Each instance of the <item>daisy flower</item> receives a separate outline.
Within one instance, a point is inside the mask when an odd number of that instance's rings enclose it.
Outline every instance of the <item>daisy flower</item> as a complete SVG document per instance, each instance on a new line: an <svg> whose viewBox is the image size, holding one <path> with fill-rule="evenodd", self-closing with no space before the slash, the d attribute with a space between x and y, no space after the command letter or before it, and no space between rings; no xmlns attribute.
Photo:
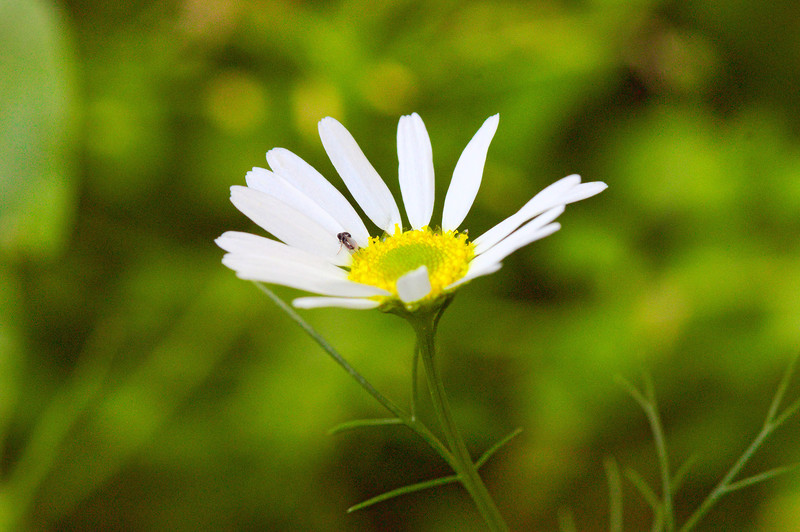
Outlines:
<svg viewBox="0 0 800 532"><path fill-rule="evenodd" d="M231 186L231 202L245 215L279 240L229 230L215 241L227 252L221 261L243 279L282 285L317 294L293 300L295 308L334 307L412 311L441 305L460 286L476 278L499 270L505 257L532 242L552 234L561 227L555 221L568 204L590 197L607 188L603 182L582 183L579 175L568 176L543 189L515 213L472 241L460 227L478 192L489 146L498 126L499 114L488 118L467 145L457 163L444 201L441 225L430 225L434 204L434 173L431 143L422 119L416 113L400 118L397 136L400 187L408 225L403 223L397 203L383 181L344 126L330 116L319 122L319 134L330 160L363 213L381 232L372 237L358 212L344 196L315 169L287 149L274 148L265 155L271 170L256 168L246 174L246 186Z"/></svg>

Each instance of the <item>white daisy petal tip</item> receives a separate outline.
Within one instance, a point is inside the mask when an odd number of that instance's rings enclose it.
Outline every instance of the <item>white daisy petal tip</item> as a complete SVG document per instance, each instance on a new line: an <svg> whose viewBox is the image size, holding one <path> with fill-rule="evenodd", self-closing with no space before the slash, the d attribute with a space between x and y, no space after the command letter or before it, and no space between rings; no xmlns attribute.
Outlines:
<svg viewBox="0 0 800 532"><path fill-rule="evenodd" d="M566 204L577 202L594 196L602 192L608 188L607 184L600 181L590 182L578 184L565 193L562 199Z"/></svg>
<svg viewBox="0 0 800 532"><path fill-rule="evenodd" d="M431 142L423 121L417 113L401 117L398 125L397 140L398 166L398 174L402 197L409 223L413 229L419 229L425 226L429 225L433 210L435 189L434 182L434 169Z"/></svg>
<svg viewBox="0 0 800 532"><path fill-rule="evenodd" d="M226 252L231 252L239 242L246 241L248 238L241 235L248 235L247 233L243 233L236 231L226 231L214 240L215 244Z"/></svg>
<svg viewBox="0 0 800 532"><path fill-rule="evenodd" d="M396 284L398 296L404 303L409 304L420 300L430 294L432 287L430 281L427 267L424 265L416 269L409 272L398 278Z"/></svg>
<svg viewBox="0 0 800 532"><path fill-rule="evenodd" d="M609 187L605 182L599 181L594 182L586 183L587 189L589 189L593 192L591 194L592 196L601 193Z"/></svg>
<svg viewBox="0 0 800 532"><path fill-rule="evenodd" d="M272 169L272 161L278 161L287 150L283 148L276 147L271 149L266 152L265 157L267 161Z"/></svg>
<svg viewBox="0 0 800 532"><path fill-rule="evenodd" d="M456 230L468 213L477 195L482 180L485 163L490 144L496 132L499 122L499 113L487 119L468 143L461 155L457 163L445 198L442 219L442 227L444 231Z"/></svg>
<svg viewBox="0 0 800 532"><path fill-rule="evenodd" d="M328 117L321 120L318 127L321 141L330 160L355 200L361 207L364 212L375 224L386 232L391 233L396 225L402 225L399 209L388 187L368 160L356 141L346 128L333 118Z"/></svg>

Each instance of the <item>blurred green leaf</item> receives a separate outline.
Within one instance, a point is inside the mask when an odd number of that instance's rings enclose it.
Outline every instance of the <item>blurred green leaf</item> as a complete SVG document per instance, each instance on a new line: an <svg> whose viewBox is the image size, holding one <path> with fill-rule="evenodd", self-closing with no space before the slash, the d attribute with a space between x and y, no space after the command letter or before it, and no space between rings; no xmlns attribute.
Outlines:
<svg viewBox="0 0 800 532"><path fill-rule="evenodd" d="M11 423L21 384L21 371L24 354L24 345L23 337L24 325L21 321L20 316L22 310L19 305L21 288L9 270L0 262L0 450L3 446L8 428Z"/></svg>
<svg viewBox="0 0 800 532"><path fill-rule="evenodd" d="M62 249L72 219L75 197L75 150L77 138L75 131L75 92L73 74L74 61L64 17L51 3L40 0L1 0L0 5L0 122L0 249L6 253L48 257Z"/></svg>

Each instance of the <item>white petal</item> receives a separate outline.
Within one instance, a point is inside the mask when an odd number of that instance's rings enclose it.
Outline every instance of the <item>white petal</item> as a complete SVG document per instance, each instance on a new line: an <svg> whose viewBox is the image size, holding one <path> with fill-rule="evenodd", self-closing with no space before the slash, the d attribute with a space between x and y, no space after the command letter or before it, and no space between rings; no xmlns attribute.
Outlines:
<svg viewBox="0 0 800 532"><path fill-rule="evenodd" d="M488 118L467 145L458 161L445 199L442 223L442 230L447 231L457 229L468 213L474 201L481 183L484 166L489 146L498 126L499 120L499 114Z"/></svg>
<svg viewBox="0 0 800 532"><path fill-rule="evenodd" d="M399 210L387 186L369 162L349 132L335 119L328 117L319 122L319 132L324 147L332 163L344 181L348 189L368 217L380 228L388 233L394 233L394 225L402 225Z"/></svg>
<svg viewBox="0 0 800 532"><path fill-rule="evenodd" d="M286 204L272 196L252 188L237 186L232 186L231 191L231 201L238 209L254 222L285 243L322 257L335 264L342 265L348 265L353 260L348 252L342 252L338 239L322 226L304 213Z"/></svg>
<svg viewBox="0 0 800 532"><path fill-rule="evenodd" d="M474 279L474 278L491 274L501 269L503 263L497 262L498 263L487 264L476 267L469 266L470 268L465 276L452 284L445 287L445 290L449 290Z"/></svg>
<svg viewBox="0 0 800 532"><path fill-rule="evenodd" d="M470 264L470 270L474 268L478 269L493 264L498 263L515 251L535 241L543 238L557 231L561 226L557 223L551 223L547 225L543 225L539 223L537 218L513 233L495 246L473 259Z"/></svg>
<svg viewBox="0 0 800 532"><path fill-rule="evenodd" d="M347 279L347 272L320 258L307 252L267 238L247 233L228 231L214 241L223 249L230 252L223 257L223 264L236 271L238 276L245 279L274 283L328 295L353 297L379 295L390 295L385 290L372 286L352 282Z"/></svg>
<svg viewBox="0 0 800 532"><path fill-rule="evenodd" d="M320 225L332 236L345 231L344 227L317 202L292 185L284 178L268 170L261 168L255 168L246 174L247 186L270 195L287 205L305 214Z"/></svg>
<svg viewBox="0 0 800 532"><path fill-rule="evenodd" d="M215 243L230 254L238 257L297 264L314 269L316 275L321 275L339 279L346 278L343 270L324 258L301 249L289 246L281 242L264 237L242 232L228 231L215 240Z"/></svg>
<svg viewBox="0 0 800 532"><path fill-rule="evenodd" d="M305 297L292 300L293 307L305 309L328 307L336 307L352 309L369 309L376 308L380 303L374 300L359 298L344 298L322 297Z"/></svg>
<svg viewBox="0 0 800 532"><path fill-rule="evenodd" d="M414 230L429 225L434 205L434 171L430 138L421 118L416 112L411 115L401 117L398 127L397 144L399 167L399 181L403 200L410 225Z"/></svg>
<svg viewBox="0 0 800 532"><path fill-rule="evenodd" d="M366 297L376 295L386 295L385 291L376 287L355 283L347 279L347 273L340 269L341 275L331 274L324 270L304 263L284 260L277 260L271 257L247 255L228 253L222 259L223 264L236 272L237 276L243 279L272 283L330 296L355 297Z"/></svg>
<svg viewBox="0 0 800 532"><path fill-rule="evenodd" d="M580 187L580 175L570 175L555 182L538 193L530 200L516 213L501 222L474 240L476 254L481 253L506 237L528 220L556 206L568 203L569 196L575 189Z"/></svg>
<svg viewBox="0 0 800 532"><path fill-rule="evenodd" d="M314 266L327 267L332 271L342 272L342 270L319 256L308 252L265 237L237 231L228 231L215 240L215 243L227 252L236 254L273 257L279 260L288 260L304 262Z"/></svg>
<svg viewBox="0 0 800 532"><path fill-rule="evenodd" d="M566 197L566 203L573 203L593 196L605 190L608 186L603 182L591 182L579 185L570 191L570 192Z"/></svg>
<svg viewBox="0 0 800 532"><path fill-rule="evenodd" d="M290 151L282 148L276 148L267 152L266 158L273 171L314 201L338 221L344 231L349 232L360 246L366 246L369 236L367 229L356 211L342 193L337 189L316 170L302 159Z"/></svg>
<svg viewBox="0 0 800 532"><path fill-rule="evenodd" d="M428 295L432 289L429 278L427 267L424 265L407 273L400 277L396 283L399 298L406 303L411 303L419 300Z"/></svg>
<svg viewBox="0 0 800 532"><path fill-rule="evenodd" d="M247 186L263 192L268 193L270 186L270 181L277 177L270 171L266 169L258 167L254 167L251 171L247 172L245 178Z"/></svg>

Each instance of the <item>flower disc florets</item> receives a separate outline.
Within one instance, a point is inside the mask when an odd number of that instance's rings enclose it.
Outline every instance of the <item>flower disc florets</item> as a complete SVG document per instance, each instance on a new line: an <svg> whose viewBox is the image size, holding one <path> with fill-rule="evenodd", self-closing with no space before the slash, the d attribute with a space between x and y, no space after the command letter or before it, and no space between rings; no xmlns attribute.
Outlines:
<svg viewBox="0 0 800 532"><path fill-rule="evenodd" d="M427 269L431 290L424 300L430 301L441 296L447 287L465 276L474 255L474 246L467 238L467 234L454 231L433 230L427 227L416 230L403 231L397 226L393 235L382 237L371 237L368 246L358 249L354 254L348 277L351 281L378 287L390 292L391 296L378 297L383 300L398 298L397 282L402 276L423 266Z"/></svg>

